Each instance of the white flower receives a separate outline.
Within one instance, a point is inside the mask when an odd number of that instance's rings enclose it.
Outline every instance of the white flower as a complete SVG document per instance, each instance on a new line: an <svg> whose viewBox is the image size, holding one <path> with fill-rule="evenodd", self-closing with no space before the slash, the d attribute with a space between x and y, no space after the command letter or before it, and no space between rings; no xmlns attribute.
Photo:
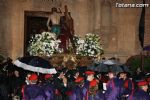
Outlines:
<svg viewBox="0 0 150 100"><path fill-rule="evenodd" d="M58 52L58 51L60 40L58 40L56 39L56 35L53 33L48 32L44 32L40 34L36 34L33 38L32 36L30 42L28 49L29 54L34 56L38 56L40 54L49 56L53 55L54 52Z"/></svg>
<svg viewBox="0 0 150 100"><path fill-rule="evenodd" d="M75 41L76 49L76 54L84 56L95 56L102 53L103 50L102 49L100 42L100 37L98 35L90 33L89 33L85 35L84 39L82 39L76 36L74 40Z"/></svg>
<svg viewBox="0 0 150 100"><path fill-rule="evenodd" d="M91 49L88 49L88 53L92 52L91 51Z"/></svg>
<svg viewBox="0 0 150 100"><path fill-rule="evenodd" d="M88 46L87 42L86 44L85 42L84 46Z"/></svg>
<svg viewBox="0 0 150 100"><path fill-rule="evenodd" d="M80 40L76 42L79 44L81 43L82 45L85 41L81 39Z"/></svg>
<svg viewBox="0 0 150 100"><path fill-rule="evenodd" d="M92 56L94 53L94 51L91 51Z"/></svg>
<svg viewBox="0 0 150 100"><path fill-rule="evenodd" d="M55 41L52 40L50 44L50 46L54 47L55 45Z"/></svg>

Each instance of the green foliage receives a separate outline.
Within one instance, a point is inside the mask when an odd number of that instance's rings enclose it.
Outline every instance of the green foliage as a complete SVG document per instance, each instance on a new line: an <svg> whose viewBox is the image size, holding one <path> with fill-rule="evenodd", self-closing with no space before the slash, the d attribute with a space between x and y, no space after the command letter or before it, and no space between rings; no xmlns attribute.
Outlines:
<svg viewBox="0 0 150 100"><path fill-rule="evenodd" d="M149 58L145 58L144 61L144 70L150 72L150 56Z"/></svg>
<svg viewBox="0 0 150 100"><path fill-rule="evenodd" d="M132 57L131 57L128 59L126 64L129 66L130 66L131 71L134 72L136 71L136 69L142 66L142 65L141 61L142 63L141 58L140 56L134 56ZM143 57L143 69L145 72L150 72L150 57Z"/></svg>

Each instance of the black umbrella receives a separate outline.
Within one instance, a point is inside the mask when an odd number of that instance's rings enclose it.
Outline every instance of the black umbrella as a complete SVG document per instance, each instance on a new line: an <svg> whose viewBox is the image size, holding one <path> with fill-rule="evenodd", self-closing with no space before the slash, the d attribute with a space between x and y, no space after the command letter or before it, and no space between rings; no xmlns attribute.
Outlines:
<svg viewBox="0 0 150 100"><path fill-rule="evenodd" d="M57 73L55 68L53 68L51 64L46 60L40 57L36 56L30 56L26 57L22 57L17 59L14 63L17 67L23 68L23 69L35 72L43 73L47 74L45 73L50 74L56 74Z"/></svg>
<svg viewBox="0 0 150 100"><path fill-rule="evenodd" d="M131 71L130 70L126 65L122 64L118 66L124 71L125 72L126 72L130 73Z"/></svg>
<svg viewBox="0 0 150 100"><path fill-rule="evenodd" d="M94 69L95 71L102 72L108 72L110 71L115 72L119 72L117 73L122 72L130 72L129 68L127 66L123 65L106 65L102 63L100 64L96 67Z"/></svg>
<svg viewBox="0 0 150 100"><path fill-rule="evenodd" d="M113 60L107 60L103 62L103 64L108 65L115 65L117 62Z"/></svg>
<svg viewBox="0 0 150 100"><path fill-rule="evenodd" d="M116 72L117 73L122 72L126 72L130 73L130 71L128 67L123 64L118 64L120 65L115 64L117 65L111 65L107 66L109 71Z"/></svg>
<svg viewBox="0 0 150 100"><path fill-rule="evenodd" d="M97 65L88 66L88 69L91 70L99 72L108 72L109 70L107 66L108 65L102 64L104 63L100 63Z"/></svg>
<svg viewBox="0 0 150 100"><path fill-rule="evenodd" d="M106 65L102 63L100 63L95 69L95 71L102 72L108 72L109 69L108 69L107 65Z"/></svg>
<svg viewBox="0 0 150 100"><path fill-rule="evenodd" d="M120 67L116 65L112 65L114 66L107 66L109 67L109 71L116 72L116 73L123 72L123 69Z"/></svg>

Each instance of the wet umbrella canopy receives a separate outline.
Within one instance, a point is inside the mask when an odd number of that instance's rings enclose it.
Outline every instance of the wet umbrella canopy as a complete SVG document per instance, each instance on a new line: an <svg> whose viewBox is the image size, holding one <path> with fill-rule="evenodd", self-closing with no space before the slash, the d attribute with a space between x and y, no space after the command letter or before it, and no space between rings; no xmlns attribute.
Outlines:
<svg viewBox="0 0 150 100"><path fill-rule="evenodd" d="M88 69L99 72L110 72L108 71L117 72L130 72L129 68L123 64L115 62L109 61L105 62L103 64L103 62L96 65L88 66Z"/></svg>
<svg viewBox="0 0 150 100"><path fill-rule="evenodd" d="M22 57L17 59L14 63L17 67L23 68L23 69L35 72L43 73L47 74L46 73L50 74L54 74L57 73L55 69L56 68L53 68L51 64L46 60L40 57L36 56L29 56L27 57Z"/></svg>

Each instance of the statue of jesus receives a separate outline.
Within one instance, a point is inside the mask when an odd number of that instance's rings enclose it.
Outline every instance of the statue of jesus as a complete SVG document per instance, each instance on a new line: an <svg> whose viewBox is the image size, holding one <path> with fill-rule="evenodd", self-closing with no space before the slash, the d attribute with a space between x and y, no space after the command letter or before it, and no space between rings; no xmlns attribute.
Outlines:
<svg viewBox="0 0 150 100"><path fill-rule="evenodd" d="M60 26L60 17L62 16L61 11L59 12L57 12L57 8L53 7L52 10L52 11L48 19L47 23L48 31L50 31L56 34L56 36L59 36L60 34L60 29L61 31ZM50 27L50 23L51 21L51 25Z"/></svg>

